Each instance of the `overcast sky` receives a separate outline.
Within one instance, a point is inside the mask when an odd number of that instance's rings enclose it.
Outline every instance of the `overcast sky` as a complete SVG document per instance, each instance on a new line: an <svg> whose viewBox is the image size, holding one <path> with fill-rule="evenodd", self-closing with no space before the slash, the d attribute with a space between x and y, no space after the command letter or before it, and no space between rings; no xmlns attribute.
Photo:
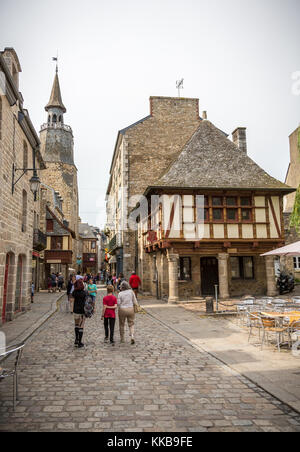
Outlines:
<svg viewBox="0 0 300 452"><path fill-rule="evenodd" d="M108 1L98 0L0 0L0 48L14 47L19 57L22 68L20 87L32 120L37 130L46 120L45 106L49 99L55 71L52 57L59 53L59 72L63 101L68 110L64 122L72 127L75 140L75 161L78 168L81 219L94 225L103 226L105 219L104 200L109 177L109 169L118 131L149 114L149 97L154 95L165 96L177 96L176 80L184 78L183 97L196 97L200 99L200 111L207 110L209 120L229 134L238 126L247 126L249 156L273 176L284 181L289 161L289 146L288 137L300 124L300 96L292 93L292 74L300 70L300 0L112 0Z"/></svg>

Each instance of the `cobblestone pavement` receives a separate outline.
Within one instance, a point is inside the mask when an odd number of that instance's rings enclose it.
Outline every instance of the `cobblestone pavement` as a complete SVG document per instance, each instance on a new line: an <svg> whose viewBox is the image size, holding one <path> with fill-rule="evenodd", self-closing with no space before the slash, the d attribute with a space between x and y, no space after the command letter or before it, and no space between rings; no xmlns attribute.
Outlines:
<svg viewBox="0 0 300 452"><path fill-rule="evenodd" d="M11 394L11 381L7 380L0 382L0 431L75 431L136 432L149 431L153 432L242 431L286 431L300 432L300 416L243 377L236 374L209 355L194 348L185 339L147 315L137 314L136 325L136 344L131 346L128 338L126 344L120 344L117 325L115 347L103 343L104 336L99 311L93 319L87 321L84 337L85 349L74 349L74 329L72 315L58 312L34 334L28 342L21 362L19 383L20 399L15 414L12 409Z"/></svg>

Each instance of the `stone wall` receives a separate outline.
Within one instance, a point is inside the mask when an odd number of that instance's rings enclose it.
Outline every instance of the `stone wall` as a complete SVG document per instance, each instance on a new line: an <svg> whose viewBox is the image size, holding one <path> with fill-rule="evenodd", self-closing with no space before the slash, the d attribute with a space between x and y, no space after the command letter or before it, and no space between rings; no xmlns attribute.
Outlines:
<svg viewBox="0 0 300 452"><path fill-rule="evenodd" d="M1 96L2 104L0 150L0 263L0 322L1 324L3 301L6 255L10 253L11 261L6 308L6 321L14 319L15 313L16 283L17 267L19 256L23 257L21 293L21 312L30 309L30 289L32 274L32 257L33 241L34 211L39 212L39 201L35 202L29 182L33 172L29 172L22 177L15 187L15 192L12 196L12 166L14 162L17 168L23 168L23 161L24 143L26 143L28 154L28 167L32 169L32 148L17 120L19 108L17 104L11 107L5 96ZM23 189L27 194L27 204L26 227L22 232L22 223ZM23 173L19 170L16 174L16 179Z"/></svg>
<svg viewBox="0 0 300 452"><path fill-rule="evenodd" d="M127 200L136 195L143 195L146 188L157 180L164 172L196 130L200 124L198 99L193 99L158 97L150 97L150 116L143 121L125 130L119 147L116 151L111 177L112 183L110 193L117 197L118 186L122 187L122 202L123 208L118 212L121 217L128 215ZM135 267L136 262L141 257L136 255L136 234L131 232L124 232L123 237L124 273L127 278Z"/></svg>

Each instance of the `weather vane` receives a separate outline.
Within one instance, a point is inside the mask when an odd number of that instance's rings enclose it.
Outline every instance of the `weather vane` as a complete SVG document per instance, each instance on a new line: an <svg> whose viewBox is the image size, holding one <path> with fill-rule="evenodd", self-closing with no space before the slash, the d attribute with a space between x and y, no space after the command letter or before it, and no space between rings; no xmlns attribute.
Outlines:
<svg viewBox="0 0 300 452"><path fill-rule="evenodd" d="M176 81L176 87L178 90L178 97L180 97L180 90L183 89L184 89L183 84L184 79L183 78L180 80Z"/></svg>
<svg viewBox="0 0 300 452"><path fill-rule="evenodd" d="M56 57L52 57L52 60L55 61L56 61L56 74L58 71L58 50L57 52L57 56Z"/></svg>

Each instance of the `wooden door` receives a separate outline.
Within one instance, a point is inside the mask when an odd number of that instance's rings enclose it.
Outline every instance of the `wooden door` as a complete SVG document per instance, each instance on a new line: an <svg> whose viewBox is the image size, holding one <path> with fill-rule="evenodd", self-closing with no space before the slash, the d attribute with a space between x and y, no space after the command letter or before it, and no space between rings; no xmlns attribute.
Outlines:
<svg viewBox="0 0 300 452"><path fill-rule="evenodd" d="M219 285L218 268L218 262L217 258L213 257L202 257L201 260L201 280L202 296L209 295L215 295L215 285Z"/></svg>

